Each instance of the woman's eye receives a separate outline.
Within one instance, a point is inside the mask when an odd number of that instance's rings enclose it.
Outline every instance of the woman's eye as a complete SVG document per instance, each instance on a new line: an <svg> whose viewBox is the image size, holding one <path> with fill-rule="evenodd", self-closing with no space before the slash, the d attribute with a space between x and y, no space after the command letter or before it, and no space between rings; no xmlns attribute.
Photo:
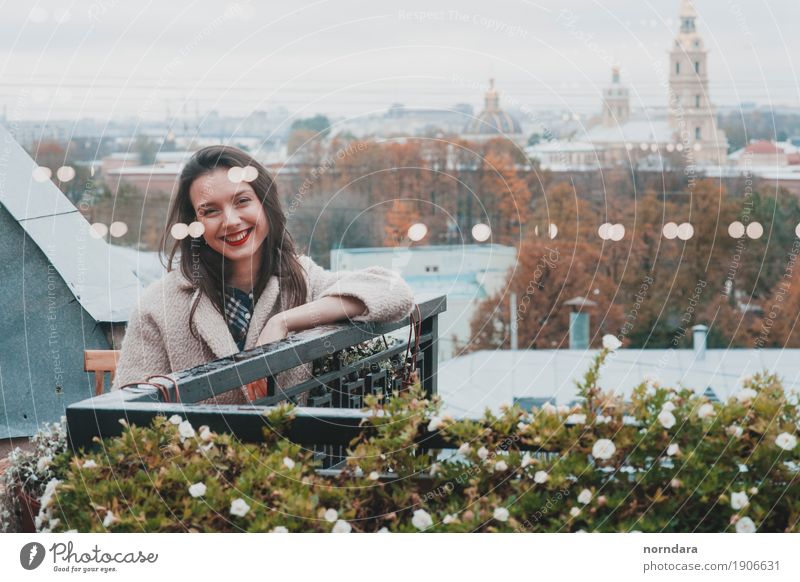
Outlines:
<svg viewBox="0 0 800 582"><path fill-rule="evenodd" d="M241 198L236 202L240 204L245 203L250 201L250 199L246 197L242 198Z"/></svg>
<svg viewBox="0 0 800 582"><path fill-rule="evenodd" d="M201 212L200 216L208 216L218 211L215 209L206 209L202 211Z"/></svg>

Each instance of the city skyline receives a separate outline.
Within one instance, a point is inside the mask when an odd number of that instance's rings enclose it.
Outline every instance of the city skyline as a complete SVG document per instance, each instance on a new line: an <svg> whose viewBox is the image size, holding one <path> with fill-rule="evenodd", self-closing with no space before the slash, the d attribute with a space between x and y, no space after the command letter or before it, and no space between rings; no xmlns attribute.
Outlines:
<svg viewBox="0 0 800 582"><path fill-rule="evenodd" d="M612 65L620 65L624 82L631 88L631 108L667 106L663 75L670 44L677 30L678 0L633 4L622 2L506 2L491 8L479 3L444 4L434 10L414 2L394 8L323 2L267 8L247 2L230 3L215 14L207 1L164 6L149 2L136 6L100 1L74 4L67 11L54 1L8 8L0 28L10 41L0 56L0 103L9 119L139 118L150 121L172 115L204 115L213 109L224 115L244 115L255 110L283 107L299 118L321 113L334 117L354 117L384 112L393 102L412 107L452 108L456 103L470 103L478 112L489 77L495 77L505 108L568 110L583 115L597 112L598 97L608 82ZM800 83L790 56L800 50L800 40L785 28L799 10L791 0L738 4L697 0L698 25L709 47L710 96L720 109L749 101L764 106L796 106L800 101Z"/></svg>

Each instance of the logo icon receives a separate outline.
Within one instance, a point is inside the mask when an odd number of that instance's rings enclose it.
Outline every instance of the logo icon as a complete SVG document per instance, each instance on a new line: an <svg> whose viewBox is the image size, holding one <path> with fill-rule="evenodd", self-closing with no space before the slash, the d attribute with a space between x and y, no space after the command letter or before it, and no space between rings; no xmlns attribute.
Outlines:
<svg viewBox="0 0 800 582"><path fill-rule="evenodd" d="M20 552L20 562L23 568L27 570L33 570L40 566L45 557L45 549L43 545L37 542L30 542L23 546Z"/></svg>

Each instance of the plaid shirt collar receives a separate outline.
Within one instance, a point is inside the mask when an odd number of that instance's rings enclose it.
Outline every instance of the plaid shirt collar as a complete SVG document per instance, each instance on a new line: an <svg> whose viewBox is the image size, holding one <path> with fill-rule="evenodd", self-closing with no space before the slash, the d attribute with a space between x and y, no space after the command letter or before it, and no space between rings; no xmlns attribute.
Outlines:
<svg viewBox="0 0 800 582"><path fill-rule="evenodd" d="M244 349L245 341L253 311L253 294L245 292L237 288L225 286L225 314L229 330L240 351Z"/></svg>

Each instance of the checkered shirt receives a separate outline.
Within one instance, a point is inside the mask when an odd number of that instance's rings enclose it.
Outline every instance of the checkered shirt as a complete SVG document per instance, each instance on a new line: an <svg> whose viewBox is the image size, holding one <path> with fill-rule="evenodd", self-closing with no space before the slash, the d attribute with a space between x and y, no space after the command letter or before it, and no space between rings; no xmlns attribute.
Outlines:
<svg viewBox="0 0 800 582"><path fill-rule="evenodd" d="M234 339L240 351L244 349L245 342L253 310L253 297L252 293L247 293L237 288L225 286L225 313L227 322L230 332Z"/></svg>

